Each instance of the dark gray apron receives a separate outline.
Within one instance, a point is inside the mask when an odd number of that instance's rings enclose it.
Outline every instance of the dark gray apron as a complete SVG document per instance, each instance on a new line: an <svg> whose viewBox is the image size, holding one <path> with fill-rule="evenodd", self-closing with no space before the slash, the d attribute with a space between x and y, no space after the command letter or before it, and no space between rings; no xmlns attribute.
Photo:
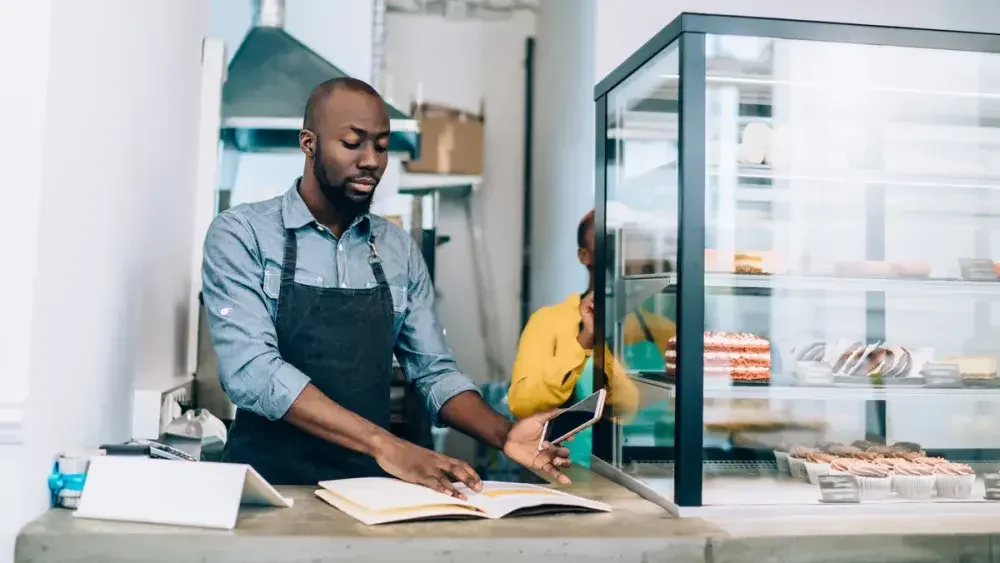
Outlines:
<svg viewBox="0 0 1000 563"><path fill-rule="evenodd" d="M285 247L275 325L279 352L283 359L310 377L313 385L341 406L388 430L390 421L390 385L394 344L393 309L392 298L372 234L368 237L371 252L369 260L377 285L367 289L323 288L299 284L294 281L297 261L296 231L289 229L286 233ZM282 420L272 421L246 410L239 409L230 431L224 461L251 464L270 484L313 485L323 480L386 475L371 457L331 443L303 431Z"/></svg>

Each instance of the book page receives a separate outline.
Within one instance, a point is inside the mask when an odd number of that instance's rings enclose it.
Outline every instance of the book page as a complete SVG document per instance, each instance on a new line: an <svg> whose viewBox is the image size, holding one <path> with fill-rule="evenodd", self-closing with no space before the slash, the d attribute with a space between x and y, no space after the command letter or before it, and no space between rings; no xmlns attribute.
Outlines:
<svg viewBox="0 0 1000 563"><path fill-rule="evenodd" d="M604 512L611 512L611 507L603 503L582 498L549 488L530 484L484 481L483 491L477 493L457 482L455 486L469 498L469 503L480 508L491 518L501 518L517 511L544 507L551 508L553 512L576 509Z"/></svg>
<svg viewBox="0 0 1000 563"><path fill-rule="evenodd" d="M474 507L455 504L431 504L374 510L350 501L345 498L326 489L315 490L315 495L332 506L367 525L376 525L388 523L428 519L469 518L489 518L484 513Z"/></svg>
<svg viewBox="0 0 1000 563"><path fill-rule="evenodd" d="M377 511L411 508L432 505L451 505L473 507L466 501L443 494L423 486L404 482L393 478L369 477L326 481L320 482L319 486L350 502L370 510Z"/></svg>

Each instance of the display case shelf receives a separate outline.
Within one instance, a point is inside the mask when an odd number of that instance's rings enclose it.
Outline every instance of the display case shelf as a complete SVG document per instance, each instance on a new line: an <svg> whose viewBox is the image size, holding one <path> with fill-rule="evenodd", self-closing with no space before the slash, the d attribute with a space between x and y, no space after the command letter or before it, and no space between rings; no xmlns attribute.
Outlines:
<svg viewBox="0 0 1000 563"><path fill-rule="evenodd" d="M825 401L839 400L882 401L892 398L913 397L929 397L936 398L954 396L971 399L982 398L988 400L1000 400L1000 388L968 387L959 388L933 387L903 384L878 387L872 386L817 386L795 385L714 385L706 383L704 390L704 398L741 400L758 399ZM637 385L643 386L642 395L648 404L654 402L676 398L676 384L664 381L662 377L643 374L628 374Z"/></svg>
<svg viewBox="0 0 1000 563"><path fill-rule="evenodd" d="M940 294L976 296L990 298L1000 298L1000 281L971 281L952 278L864 278L828 276L814 276L708 273L704 275L706 292L757 295L768 295L773 291L852 291L881 292L934 293ZM677 275L672 273L658 274L623 276L617 280L616 292L628 296L628 306L658 293L677 293Z"/></svg>

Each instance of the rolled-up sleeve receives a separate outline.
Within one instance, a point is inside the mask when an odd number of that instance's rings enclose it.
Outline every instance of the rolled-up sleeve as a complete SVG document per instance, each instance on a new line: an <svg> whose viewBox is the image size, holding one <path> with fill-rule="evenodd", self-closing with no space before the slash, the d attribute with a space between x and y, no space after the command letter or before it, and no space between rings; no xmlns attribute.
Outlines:
<svg viewBox="0 0 1000 563"><path fill-rule="evenodd" d="M422 256L411 239L408 248L408 272L407 309L396 344L395 352L408 380L414 383L418 391L425 397L435 424L439 423L439 411L446 402L461 393L468 391L480 392L479 388L458 370L434 310L434 288Z"/></svg>
<svg viewBox="0 0 1000 563"><path fill-rule="evenodd" d="M218 376L223 389L236 406L273 420L281 419L309 381L309 377L283 360L279 354L275 327L267 306L267 298L263 291L264 268L253 233L246 221L237 214L227 211L217 216L210 227L205 240L202 274L204 303L212 342L218 358Z"/></svg>

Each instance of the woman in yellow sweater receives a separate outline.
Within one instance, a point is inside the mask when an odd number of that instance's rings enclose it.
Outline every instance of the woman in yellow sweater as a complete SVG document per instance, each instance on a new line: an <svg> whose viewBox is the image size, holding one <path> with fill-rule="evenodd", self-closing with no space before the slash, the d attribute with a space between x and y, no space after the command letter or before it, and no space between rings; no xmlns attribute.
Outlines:
<svg viewBox="0 0 1000 563"><path fill-rule="evenodd" d="M588 290L582 294L571 294L562 303L541 308L531 316L521 336L507 400L512 413L519 419L540 412L568 405L593 393L592 363L591 358L594 343L593 318L594 214L591 210L581 221L577 232L579 260L589 271ZM660 358L668 340L675 332L674 324L661 316L639 310L624 318L623 337L626 345L650 340L660 351ZM613 408L612 413L617 417L634 413L639 403L638 391L606 346L604 372L608 378L608 402ZM589 465L591 446L590 432L578 434L570 446L573 463Z"/></svg>

